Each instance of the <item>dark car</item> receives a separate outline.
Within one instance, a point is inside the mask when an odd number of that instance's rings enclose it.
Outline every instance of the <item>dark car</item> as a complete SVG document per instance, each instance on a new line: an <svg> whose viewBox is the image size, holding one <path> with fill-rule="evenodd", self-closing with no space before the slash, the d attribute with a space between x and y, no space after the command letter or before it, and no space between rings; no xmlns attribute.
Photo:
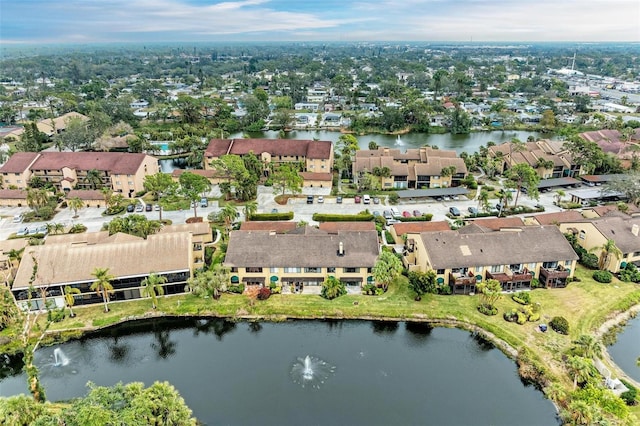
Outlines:
<svg viewBox="0 0 640 426"><path fill-rule="evenodd" d="M468 210L470 214L477 215L478 213L478 209L475 207L472 206L468 207Z"/></svg>
<svg viewBox="0 0 640 426"><path fill-rule="evenodd" d="M373 199L373 203L375 204L379 204L380 202L380 198L378 197L374 197Z"/></svg>
<svg viewBox="0 0 640 426"><path fill-rule="evenodd" d="M307 196L307 204L313 204L314 198L312 195L308 195L310 196Z"/></svg>
<svg viewBox="0 0 640 426"><path fill-rule="evenodd" d="M134 212L135 208L136 207L132 204L129 204L127 207L127 212L132 213L130 212Z"/></svg>
<svg viewBox="0 0 640 426"><path fill-rule="evenodd" d="M359 196L355 196L354 199L355 203L360 203L361 201L361 197Z"/></svg>
<svg viewBox="0 0 640 426"><path fill-rule="evenodd" d="M336 199L336 203L341 204L342 204L343 199L342 196L337 196Z"/></svg>
<svg viewBox="0 0 640 426"><path fill-rule="evenodd" d="M413 216L417 217L422 216L422 214L419 210L415 209L417 210L413 210Z"/></svg>
<svg viewBox="0 0 640 426"><path fill-rule="evenodd" d="M153 210L153 206L150 204L146 204L145 207L145 211L150 212Z"/></svg>
<svg viewBox="0 0 640 426"><path fill-rule="evenodd" d="M460 216L460 212L458 208L453 206L449 208L449 211L451 215L456 217Z"/></svg>

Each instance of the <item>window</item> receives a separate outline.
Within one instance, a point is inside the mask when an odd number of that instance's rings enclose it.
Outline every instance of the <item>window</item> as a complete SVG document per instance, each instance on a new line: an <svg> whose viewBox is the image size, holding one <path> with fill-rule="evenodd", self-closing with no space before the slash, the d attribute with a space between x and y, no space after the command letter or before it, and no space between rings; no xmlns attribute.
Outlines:
<svg viewBox="0 0 640 426"><path fill-rule="evenodd" d="M133 185L133 181L128 181L128 185L132 186Z"/></svg>
<svg viewBox="0 0 640 426"><path fill-rule="evenodd" d="M568 268L571 267L572 263L572 261L570 260L565 260L564 262L564 266Z"/></svg>
<svg viewBox="0 0 640 426"><path fill-rule="evenodd" d="M510 264L509 267L512 272L517 272L522 270L522 265L520 264Z"/></svg>
<svg viewBox="0 0 640 426"><path fill-rule="evenodd" d="M287 273L299 273L301 272L301 268L297 267L287 267L289 268L284 268L284 272Z"/></svg>
<svg viewBox="0 0 640 426"><path fill-rule="evenodd" d="M492 265L490 269L491 273L499 273L503 271L503 266L501 265Z"/></svg>
<svg viewBox="0 0 640 426"><path fill-rule="evenodd" d="M640 256L640 251L636 252L634 252L633 255L633 257L637 257Z"/></svg>
<svg viewBox="0 0 640 426"><path fill-rule="evenodd" d="M584 240L586 238L586 234L584 230L581 230L579 233L579 239Z"/></svg>
<svg viewBox="0 0 640 426"><path fill-rule="evenodd" d="M239 272L238 271L238 268L236 267L231 267L230 270L230 272L235 273Z"/></svg>
<svg viewBox="0 0 640 426"><path fill-rule="evenodd" d="M344 272L347 273L358 273L360 268L350 267L346 267L348 268L344 268Z"/></svg>
<svg viewBox="0 0 640 426"><path fill-rule="evenodd" d="M278 273L279 269L280 268L275 267L271 267L270 269L270 273Z"/></svg>
<svg viewBox="0 0 640 426"><path fill-rule="evenodd" d="M543 262L543 267L546 269L553 269L557 268L558 264L557 260L552 262Z"/></svg>
<svg viewBox="0 0 640 426"><path fill-rule="evenodd" d="M317 267L308 267L304 269L305 274L306 273L319 273L321 272L321 268Z"/></svg>
<svg viewBox="0 0 640 426"><path fill-rule="evenodd" d="M327 273L334 273L336 272L336 268L334 267L327 267Z"/></svg>
<svg viewBox="0 0 640 426"><path fill-rule="evenodd" d="M445 269L438 269L436 273L438 274L436 275L443 275L445 273Z"/></svg>
<svg viewBox="0 0 640 426"><path fill-rule="evenodd" d="M263 268L261 267L247 267L246 270L247 273L261 273Z"/></svg>
<svg viewBox="0 0 640 426"><path fill-rule="evenodd" d="M371 274L372 273L372 269L374 269L370 267L368 268L367 269L367 273Z"/></svg>

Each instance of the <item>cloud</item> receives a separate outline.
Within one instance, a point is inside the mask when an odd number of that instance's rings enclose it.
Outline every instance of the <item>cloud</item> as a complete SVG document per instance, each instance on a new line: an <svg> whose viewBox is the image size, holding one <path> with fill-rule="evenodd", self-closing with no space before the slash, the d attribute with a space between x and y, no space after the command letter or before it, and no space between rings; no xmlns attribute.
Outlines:
<svg viewBox="0 0 640 426"><path fill-rule="evenodd" d="M20 41L43 42L159 41L278 40L435 40L538 41L564 40L577 41L640 41L640 0L387 0L373 1L351 0L225 0L67 0L63 1L37 0L3 1L0 17L3 43Z"/></svg>

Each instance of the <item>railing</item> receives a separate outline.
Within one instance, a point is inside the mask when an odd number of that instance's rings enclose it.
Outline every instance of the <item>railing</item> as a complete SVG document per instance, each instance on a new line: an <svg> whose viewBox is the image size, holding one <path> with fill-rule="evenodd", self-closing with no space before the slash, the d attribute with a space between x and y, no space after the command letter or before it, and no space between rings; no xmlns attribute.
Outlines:
<svg viewBox="0 0 640 426"><path fill-rule="evenodd" d="M449 283L453 285L475 285L477 282L475 275L472 277L465 275L461 276L457 274L451 273L450 272L449 279Z"/></svg>
<svg viewBox="0 0 640 426"><path fill-rule="evenodd" d="M569 277L570 272L564 269L563 270L557 269L548 269L541 267L540 270L540 274L543 281L547 281L549 279L565 279Z"/></svg>
<svg viewBox="0 0 640 426"><path fill-rule="evenodd" d="M529 272L514 272L510 271L506 272L495 273L487 272L487 279L493 279L497 280L502 283L503 282L529 281L533 280L533 274Z"/></svg>

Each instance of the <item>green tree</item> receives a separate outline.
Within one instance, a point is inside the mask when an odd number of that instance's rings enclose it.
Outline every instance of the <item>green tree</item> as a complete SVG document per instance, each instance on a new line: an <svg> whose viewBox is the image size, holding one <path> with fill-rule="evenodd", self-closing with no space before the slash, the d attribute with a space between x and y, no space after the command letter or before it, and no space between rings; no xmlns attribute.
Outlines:
<svg viewBox="0 0 640 426"><path fill-rule="evenodd" d="M98 135L94 134L90 131L89 124L86 120L79 117L75 117L68 120L64 131L54 136L54 142L60 151L67 149L74 152L91 148L95 139Z"/></svg>
<svg viewBox="0 0 640 426"><path fill-rule="evenodd" d="M614 192L621 192L628 198L630 202L636 205L640 205L640 171L630 171L625 174L609 181L604 186L605 191Z"/></svg>
<svg viewBox="0 0 640 426"><path fill-rule="evenodd" d="M440 69L436 71L432 77L434 95L433 93L433 100L435 101L440 91L444 84L444 80L448 77L448 74L446 70Z"/></svg>
<svg viewBox="0 0 640 426"><path fill-rule="evenodd" d="M158 275L152 272L141 282L142 290L142 294L146 296L151 298L152 304L152 308L155 309L157 308L157 296L164 296L164 289L161 285L167 282L167 277Z"/></svg>
<svg viewBox="0 0 640 426"><path fill-rule="evenodd" d="M230 232L233 221L237 218L238 214L237 208L230 204L226 204L221 210L218 214L218 219L223 222L224 222L225 226L226 234L228 236Z"/></svg>
<svg viewBox="0 0 640 426"><path fill-rule="evenodd" d="M44 145L47 141L48 137L42 132L40 132L35 122L30 122L32 123L27 123L24 127L24 132L20 135L20 139L15 145L17 150L23 152L38 152L42 150Z"/></svg>
<svg viewBox="0 0 640 426"><path fill-rule="evenodd" d="M471 127L471 119L466 111L462 110L459 106L456 106L451 113L451 123L450 130L452 134L469 134Z"/></svg>
<svg viewBox="0 0 640 426"><path fill-rule="evenodd" d="M352 158L357 150L359 150L359 146L357 138L350 134L343 134L338 139L335 149L338 158L337 167L338 165L339 176L342 177L344 171L346 171L348 175L351 175L352 162Z"/></svg>
<svg viewBox="0 0 640 426"><path fill-rule="evenodd" d="M67 285L67 286L64 287L64 293L66 306L69 308L70 316L71 318L75 317L75 315L72 309L75 303L75 295L79 294L81 293L80 289L73 287Z"/></svg>
<svg viewBox="0 0 640 426"><path fill-rule="evenodd" d="M574 389L576 388L578 383L583 383L589 380L592 375L593 366L592 362L588 359L580 356L572 356L567 359L566 365L573 380Z"/></svg>
<svg viewBox="0 0 640 426"><path fill-rule="evenodd" d="M321 296L326 299L332 300L343 295L347 293L345 283L333 276L329 276L322 284L321 292Z"/></svg>
<svg viewBox="0 0 640 426"><path fill-rule="evenodd" d="M113 294L113 287L111 281L116 278L109 273L109 268L100 268L96 267L93 271L91 275L97 279L90 285L90 290L94 291L103 298L104 308L105 313L109 311L108 303L110 298L110 295Z"/></svg>
<svg viewBox="0 0 640 426"><path fill-rule="evenodd" d="M206 177L189 172L185 172L179 176L180 189L180 193L191 202L194 210L194 216L197 217L197 211L198 201L202 198L203 194L209 190L211 186L210 182Z"/></svg>
<svg viewBox="0 0 640 426"><path fill-rule="evenodd" d="M160 172L155 174L145 176L143 183L145 190L152 193L154 200L157 200L160 207L158 211L159 215L159 220L162 221L162 213L163 197L168 194L175 192L178 187L178 183L173 180L169 174Z"/></svg>
<svg viewBox="0 0 640 426"><path fill-rule="evenodd" d="M590 335L580 335L576 341L573 342L575 346L580 355L590 359L596 357L600 357L602 353L602 347L599 341L594 337Z"/></svg>
<svg viewBox="0 0 640 426"><path fill-rule="evenodd" d="M593 252L600 252L599 260L598 265L600 270L603 270L612 268L612 263L615 259L616 261L622 258L623 254L621 250L617 247L615 241L612 239L608 239L603 245L594 247L588 251Z"/></svg>
<svg viewBox="0 0 640 426"><path fill-rule="evenodd" d="M514 207L517 207L518 199L523 187L527 189L528 195L532 198L537 199L538 195L538 185L540 178L534 168L525 163L519 163L510 168L507 172L507 187L512 187L516 189L516 196L514 202Z"/></svg>
<svg viewBox="0 0 640 426"><path fill-rule="evenodd" d="M210 298L218 299L221 292L226 290L227 285L230 281L230 272L229 268L221 264L216 264L209 270L201 271L196 273L195 277L189 279L188 284L190 291L197 296L205 298Z"/></svg>
<svg viewBox="0 0 640 426"><path fill-rule="evenodd" d="M390 283L391 283L402 273L403 265L400 259L392 253L385 251L383 251L376 262L372 272L375 282L379 285L386 291Z"/></svg>
<svg viewBox="0 0 640 426"><path fill-rule="evenodd" d="M256 214L258 209L258 203L256 202L246 202L244 206L244 213L245 219L246 221L250 221L252 216Z"/></svg>
<svg viewBox="0 0 640 426"><path fill-rule="evenodd" d="M47 205L49 198L48 191L44 189L34 189L28 188L27 190L26 199L27 205L36 212L43 207Z"/></svg>
<svg viewBox="0 0 640 426"><path fill-rule="evenodd" d="M83 180L88 185L90 189L96 190L105 186L102 180L102 175L100 171L96 169L92 169L87 171L87 173Z"/></svg>
<svg viewBox="0 0 640 426"><path fill-rule="evenodd" d="M557 124L557 120L554 113L552 109L548 109L544 111L543 110L542 116L540 120L540 124L543 128L546 131L550 131L556 128Z"/></svg>
<svg viewBox="0 0 640 426"><path fill-rule="evenodd" d="M494 308L496 303L501 297L502 288L500 282L494 279L490 279L481 282L476 285L476 289L480 292L481 296L482 303L487 307Z"/></svg>
<svg viewBox="0 0 640 426"><path fill-rule="evenodd" d="M410 271L408 274L409 287L412 291L416 293L416 300L420 300L422 295L429 293L435 293L437 288L436 279L436 273L432 270L426 272L414 271Z"/></svg>
<svg viewBox="0 0 640 426"><path fill-rule="evenodd" d="M67 205L70 209L74 211L74 215L73 218L77 218L78 216L78 210L79 210L84 207L84 202L78 197L74 197L68 200L67 201Z"/></svg>
<svg viewBox="0 0 640 426"><path fill-rule="evenodd" d="M237 182L244 179L248 178L249 174L241 157L234 155L224 155L212 161L211 166L216 172L217 177L223 179L227 179L227 182L221 183L220 188L224 195L226 200L230 199L231 193L231 182L233 181Z"/></svg>
<svg viewBox="0 0 640 426"><path fill-rule="evenodd" d="M162 228L162 224L160 221L147 219L146 216L138 214L132 214L130 215L116 217L108 223L104 225L103 229L107 230L111 236L112 235L120 232L140 237L146 239L149 235L157 233Z"/></svg>
<svg viewBox="0 0 640 426"><path fill-rule="evenodd" d="M482 209L484 211L488 211L489 209L489 196L490 196L489 192L485 189L481 189L479 193L477 198L478 202L478 207Z"/></svg>
<svg viewBox="0 0 640 426"><path fill-rule="evenodd" d="M299 174L298 169L294 166L290 164L282 164L272 173L271 178L273 184L274 190L280 192L280 190L283 196L288 190L292 194L297 194L302 191L303 179Z"/></svg>

